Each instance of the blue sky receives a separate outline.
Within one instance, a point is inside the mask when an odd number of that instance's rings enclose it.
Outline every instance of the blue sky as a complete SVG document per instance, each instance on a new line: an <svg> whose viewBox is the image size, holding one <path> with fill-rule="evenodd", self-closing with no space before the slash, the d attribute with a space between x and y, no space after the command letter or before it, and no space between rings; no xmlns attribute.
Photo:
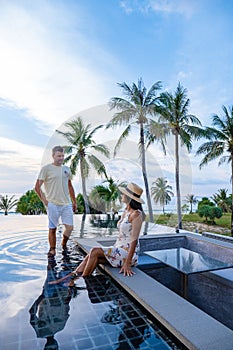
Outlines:
<svg viewBox="0 0 233 350"><path fill-rule="evenodd" d="M33 187L40 167L49 157L45 156L46 150L58 142L54 131L70 118L79 113L94 125L107 122L110 115L106 110L106 105L112 96L122 96L117 83L125 81L129 84L136 82L140 76L148 89L155 81L162 80L163 90L175 91L179 81L187 89L190 100L190 113L195 114L204 125L210 125L213 113L221 114L222 105L232 105L233 47L232 43L233 29L232 15L233 11L233 1L211 0L137 0L84 0L59 0L9 1L0 0L0 189L0 194L13 193L22 194ZM222 188L230 189L230 169L227 164L219 167L215 161L202 170L197 169L201 159L193 156L198 144L194 144L192 153L188 155L183 150L182 195L193 193L198 196L210 196ZM135 137L131 137L129 144L122 148L117 160L112 159L107 162L112 175L118 180L129 179L142 183L137 153L129 151L131 144L137 145L136 130ZM168 157L164 158L158 146L152 147L148 156L148 168L150 183L160 176L166 176L175 191L174 182L173 142L170 143ZM98 135L101 142L106 141L113 144L117 137L117 131L102 134ZM79 192L78 177L73 182ZM105 106L100 112L98 106ZM89 187L96 181L92 180Z"/></svg>

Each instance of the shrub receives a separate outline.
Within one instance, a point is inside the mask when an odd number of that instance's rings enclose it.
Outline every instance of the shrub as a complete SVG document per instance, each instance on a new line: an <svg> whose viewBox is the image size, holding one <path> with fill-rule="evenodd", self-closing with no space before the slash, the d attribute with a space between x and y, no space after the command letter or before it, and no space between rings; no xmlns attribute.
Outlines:
<svg viewBox="0 0 233 350"><path fill-rule="evenodd" d="M218 207L207 205L202 205L198 210L198 215L201 217L205 217L205 221L208 222L208 217L212 223L215 223L214 219L216 218L220 218L222 215L222 209Z"/></svg>

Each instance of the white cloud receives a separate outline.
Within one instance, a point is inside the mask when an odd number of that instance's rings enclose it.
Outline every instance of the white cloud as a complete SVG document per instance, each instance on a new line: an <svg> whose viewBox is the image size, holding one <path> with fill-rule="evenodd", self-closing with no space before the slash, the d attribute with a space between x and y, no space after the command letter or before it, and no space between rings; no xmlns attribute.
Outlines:
<svg viewBox="0 0 233 350"><path fill-rule="evenodd" d="M3 188L6 193L24 192L33 187L36 179L37 174L39 171L43 152L43 148L32 146L29 147L28 145L6 138L0 137L0 162L1 184L1 188L0 190L3 194Z"/></svg>
<svg viewBox="0 0 233 350"><path fill-rule="evenodd" d="M195 6L193 1L179 0L149 0L148 3L148 7L152 9L152 10L156 12L171 13L177 13L184 16L188 17L188 18L192 16L195 11Z"/></svg>
<svg viewBox="0 0 233 350"><path fill-rule="evenodd" d="M33 12L9 2L1 9L0 20L0 50L1 54L0 63L0 95L6 102L27 110L28 114L50 126L46 133L49 134L53 128L78 111L106 101L109 97L107 92L106 79L103 72L97 72L98 67L93 65L91 61L95 58L96 62L116 64L114 60L109 57L107 53L97 48L94 43L86 40L75 27L78 22L78 13L75 24L72 11L57 7L51 8L47 2L41 2L41 6ZM85 50L78 51L79 44ZM41 11L49 18L43 18ZM86 52L81 56L80 51ZM68 25L70 19L70 27Z"/></svg>
<svg viewBox="0 0 233 350"><path fill-rule="evenodd" d="M144 13L151 12L151 11L155 12L159 12L165 14L171 14L176 13L186 17L186 18L190 18L195 13L197 4L190 0L189 1L185 0L148 0L140 1L130 0L120 1L120 7L128 14L132 13L134 11L138 10Z"/></svg>

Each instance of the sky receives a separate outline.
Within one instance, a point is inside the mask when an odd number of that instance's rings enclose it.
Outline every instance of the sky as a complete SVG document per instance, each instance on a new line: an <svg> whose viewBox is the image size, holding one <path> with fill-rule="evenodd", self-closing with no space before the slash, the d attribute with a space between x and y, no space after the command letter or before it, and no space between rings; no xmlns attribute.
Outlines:
<svg viewBox="0 0 233 350"><path fill-rule="evenodd" d="M162 91L174 92L179 82L186 88L190 103L189 112L197 116L204 126L210 126L213 114L223 115L222 106L232 106L233 46L232 42L233 30L233 0L92 0L0 0L0 194L14 194L18 196L33 188L41 166L50 160L51 146L64 142L55 131L63 127L66 122L78 116L93 126L107 123L114 114L107 107L112 96L123 96L118 84L124 82L130 85L141 77L148 90L157 81L162 81ZM230 166L226 164L219 167L217 159L199 171L200 158L194 155L200 143L195 142L189 155L185 149L181 150L181 193L183 197L191 193L198 197L211 196L221 188L230 189ZM108 172L117 181L133 181L143 186L140 164L137 151L138 133L135 129L130 138L122 147L116 158L104 159ZM166 158L158 144L151 147L147 153L147 167L150 186L157 177L166 177L175 193L173 139L168 141ZM104 127L95 135L98 142L106 143L112 151L121 131L117 129L105 131ZM100 180L93 174L88 183L88 191ZM80 192L80 178L78 173L73 182L76 192Z"/></svg>

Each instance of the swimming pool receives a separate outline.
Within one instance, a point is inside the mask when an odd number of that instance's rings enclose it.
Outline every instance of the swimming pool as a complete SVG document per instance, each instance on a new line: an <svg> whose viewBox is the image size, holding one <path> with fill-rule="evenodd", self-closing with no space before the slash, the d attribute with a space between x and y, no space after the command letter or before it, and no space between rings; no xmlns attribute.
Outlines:
<svg viewBox="0 0 233 350"><path fill-rule="evenodd" d="M68 251L62 252L60 248L61 233L58 233L58 250L55 259L47 259L48 244L47 239L47 218L43 216L25 217L16 215L10 217L0 216L1 229L0 258L0 302L1 308L0 331L0 350L57 349L65 350L112 349L183 349L157 325L155 320L150 319L145 313L120 287L113 283L111 279L97 270L94 276L87 277L81 284L78 280L73 288L68 287L66 282L53 285L47 283L65 275L76 266L83 257L82 253L77 250L71 239ZM101 229L95 233L87 222L80 233L81 218L77 217L75 226L74 237L83 234L87 237L95 235L103 236L114 235L116 231Z"/></svg>

